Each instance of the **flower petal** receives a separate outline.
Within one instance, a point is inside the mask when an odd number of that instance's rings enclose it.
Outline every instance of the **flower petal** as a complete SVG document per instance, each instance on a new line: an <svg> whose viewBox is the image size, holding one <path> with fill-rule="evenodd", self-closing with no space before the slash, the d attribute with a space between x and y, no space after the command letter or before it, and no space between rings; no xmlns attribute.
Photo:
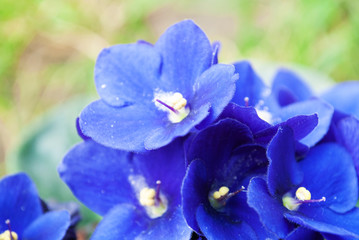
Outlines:
<svg viewBox="0 0 359 240"><path fill-rule="evenodd" d="M209 181L208 183L206 167L202 161L197 159L191 162L187 169L187 171L183 181L181 192L182 197L183 213L187 223L193 230L200 234L201 232L196 219L196 211L198 207L201 203L208 202L208 194L210 190Z"/></svg>
<svg viewBox="0 0 359 240"><path fill-rule="evenodd" d="M268 128L272 126L271 125L259 117L254 107L242 107L236 104L231 102L225 108L221 114L218 119L232 118L248 126L253 133L254 134L255 134L260 131Z"/></svg>
<svg viewBox="0 0 359 240"><path fill-rule="evenodd" d="M70 224L70 214L66 211L55 211L46 213L32 222L30 226L25 229L23 239L30 240L49 240L47 239L55 240L59 240L63 239Z"/></svg>
<svg viewBox="0 0 359 240"><path fill-rule="evenodd" d="M235 69L235 73L239 73L239 78L236 84L236 91L234 96L231 101L241 106L245 106L246 104L244 100L245 96L249 98L248 105L255 107L259 101L264 97L263 95L266 88L263 82L259 76L255 72L248 61L242 61L240 62L234 63Z"/></svg>
<svg viewBox="0 0 359 240"><path fill-rule="evenodd" d="M359 120L353 117L349 117L341 120L338 124L338 135L339 141L347 150L351 155L356 169L357 175L358 177L359 175Z"/></svg>
<svg viewBox="0 0 359 240"><path fill-rule="evenodd" d="M223 167L224 163L228 161L231 153L235 148L244 144L252 143L252 135L247 126L233 119L225 119L203 130L193 139L186 155L187 162L189 162L195 159L200 159L204 161L208 170L208 175L210 179L214 178L217 171Z"/></svg>
<svg viewBox="0 0 359 240"><path fill-rule="evenodd" d="M233 222L230 221L225 217L219 214L211 213L208 212L203 205L200 205L197 210L196 215L198 223L204 235L208 239L244 239L251 240L256 239L256 235L252 228L244 221L238 222L233 221Z"/></svg>
<svg viewBox="0 0 359 240"><path fill-rule="evenodd" d="M320 232L327 233L335 234L348 237L352 237L359 238L359 209L355 208L349 212L343 214L337 213L329 209L325 208L315 208L308 206L301 206L299 211L293 211L285 213L284 216L290 221L296 223L300 225Z"/></svg>
<svg viewBox="0 0 359 240"><path fill-rule="evenodd" d="M112 209L103 219L99 224L92 236L90 240L100 240L107 239L105 240L132 239L142 239L146 240L157 239L166 239L169 235L171 239L178 240L190 239L191 231L186 224L183 218L180 208L177 208L173 213L167 213L159 218L153 219L148 218L144 211L140 211L131 205L125 204L120 204Z"/></svg>
<svg viewBox="0 0 359 240"><path fill-rule="evenodd" d="M294 72L288 69L283 69L279 70L273 80L272 89L272 94L276 94L280 93L282 89L289 91L290 95L291 93L295 100L296 101L304 101L309 99L312 95L312 93L310 89L305 83L305 82L300 79ZM287 104L281 104L280 100L279 102L281 106L285 106Z"/></svg>
<svg viewBox="0 0 359 240"><path fill-rule="evenodd" d="M318 124L314 130L299 142L306 144L310 147L316 144L320 140L322 139L327 132L329 128L334 110L331 106L324 102L320 100L315 99L313 100L309 100L288 105L288 106L284 107L278 112L276 117L278 117L280 122L288 120L288 119L297 115L309 115L317 113L319 119Z"/></svg>
<svg viewBox="0 0 359 240"><path fill-rule="evenodd" d="M18 173L20 174L11 175L3 178L0 182L0 204L0 233L8 229L8 226L4 223L9 218L12 230L16 232L19 236L19 238L22 238L22 233L27 226L38 217L42 214L41 204L38 195L35 185L27 175L23 173Z"/></svg>
<svg viewBox="0 0 359 240"><path fill-rule="evenodd" d="M285 239L288 240L295 240L312 239L314 240L319 239L317 240L322 239L324 238L319 233L303 227L298 227L295 229L290 233L288 235Z"/></svg>
<svg viewBox="0 0 359 240"><path fill-rule="evenodd" d="M325 197L326 201L320 204L328 206L334 211L342 213L348 211L354 207L358 199L358 187L357 178L352 159L348 152L342 147L333 143L326 143L315 147L310 150L306 158L299 162L301 169L304 173L304 177L302 185L311 192L312 199L318 199Z"/></svg>
<svg viewBox="0 0 359 240"><path fill-rule="evenodd" d="M346 82L340 83L335 86L327 92L326 93L322 95L322 98L329 102L335 109L341 111L345 113L354 115L357 118L359 118L359 81L348 81Z"/></svg>
<svg viewBox="0 0 359 240"><path fill-rule="evenodd" d="M232 65L216 64L207 70L198 78L197 78L193 87L194 92L194 96L191 102L191 106L194 111L204 105L209 104L211 105L211 112L210 119L206 121L211 122L215 120L223 110L230 101L235 91L235 80L238 78L234 75L234 68Z"/></svg>
<svg viewBox="0 0 359 240"><path fill-rule="evenodd" d="M181 204L181 200L180 193L182 181L185 174L186 168L184 158L183 141L182 139L178 139L166 146L156 150L146 152L142 154L134 154L133 159L134 171L142 175L150 186L151 182L155 186L157 180L161 181L160 189L165 193L168 198L169 203L174 206L177 206L177 204Z"/></svg>
<svg viewBox="0 0 359 240"><path fill-rule="evenodd" d="M67 153L63 161L58 167L58 171L62 179L70 188L76 197L92 210L101 215L103 215L111 208L117 204L124 203L135 202L133 190L128 181L126 171L130 171L127 157L129 153L105 147L90 140L77 145Z"/></svg>
<svg viewBox="0 0 359 240"><path fill-rule="evenodd" d="M160 85L159 80L161 60L160 56L153 46L146 44L136 43L134 44L129 44L117 45L106 48L101 52L96 62L95 69L95 80L97 92L106 103L113 106L120 106L132 104L137 102L140 100L144 102L151 102L154 97L154 90Z"/></svg>
<svg viewBox="0 0 359 240"><path fill-rule="evenodd" d="M80 126L83 134L90 137L95 141L101 144L109 147L131 151L144 151L144 139L152 133L151 129L154 129L161 126L161 119L167 119L166 113L157 110L155 106L133 105L117 108L111 107L100 100L93 102L83 110L80 116Z"/></svg>
<svg viewBox="0 0 359 240"><path fill-rule="evenodd" d="M274 196L277 195L281 196L291 190L292 186L299 184L302 180L302 174L299 170L295 157L293 133L290 127L284 126L279 128L277 133L272 140L268 146L267 153L268 158L270 163L268 167L267 178L269 192Z"/></svg>
<svg viewBox="0 0 359 240"><path fill-rule="evenodd" d="M125 204L119 204L113 208L106 214L102 220L98 225L91 237L91 240L100 240L107 239L105 240L131 239L135 239L147 226L149 220L142 211L136 211L136 209L133 205Z"/></svg>
<svg viewBox="0 0 359 240"><path fill-rule="evenodd" d="M151 150L156 149L165 145L171 142L174 138L186 135L191 129L202 121L209 113L210 104L208 102L207 104L198 106L190 112L188 116L179 123L172 123L167 120L167 117L163 118L165 119L154 127L152 131L142 129L143 132L138 134L140 136L144 136L143 133L147 131L148 134L145 136L144 145L147 150Z"/></svg>
<svg viewBox="0 0 359 240"><path fill-rule="evenodd" d="M286 209L279 201L271 196L267 189L266 183L263 179L255 177L251 180L247 191L248 205L254 209L258 214L261 221L267 229L273 232L279 238L284 238L294 227L283 217L283 213Z"/></svg>
<svg viewBox="0 0 359 240"><path fill-rule="evenodd" d="M184 20L168 28L164 34L159 39L155 45L155 47L162 57L163 62L162 66L161 81L166 83L164 91L168 91L179 92L183 94L190 94L193 92L192 88L195 81L204 71L210 67L212 59L212 46L204 32L191 20ZM186 98L191 98L192 96L187 95Z"/></svg>

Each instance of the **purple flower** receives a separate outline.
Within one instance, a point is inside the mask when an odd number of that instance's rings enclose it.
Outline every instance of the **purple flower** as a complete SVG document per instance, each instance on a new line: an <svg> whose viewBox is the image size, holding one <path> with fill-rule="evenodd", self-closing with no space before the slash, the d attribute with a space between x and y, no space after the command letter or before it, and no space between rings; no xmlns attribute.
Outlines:
<svg viewBox="0 0 359 240"><path fill-rule="evenodd" d="M95 68L95 79L96 87L101 99L92 103L82 111L79 122L83 133L99 143L114 148L129 151L139 151L156 149L170 143L174 138L185 135L205 118L208 123L214 120L228 103L234 94L235 84L234 67L231 65L217 64L218 44L211 45L206 36L199 27L189 20L185 20L170 27L160 38L155 45L142 42L131 44L116 45L103 50L97 60Z"/></svg>
<svg viewBox="0 0 359 240"><path fill-rule="evenodd" d="M104 217L93 234L91 239L133 239L137 238L146 239L160 239L166 236L171 236L171 239L189 239L192 231L187 225L183 218L181 206L180 187L185 171L183 145L182 140L178 139L166 147L140 154L131 153L109 148L88 140L75 146L65 157L58 170L62 179L70 188L76 197L92 210Z"/></svg>
<svg viewBox="0 0 359 240"><path fill-rule="evenodd" d="M43 212L38 194L34 184L28 176L23 173L18 173L20 174L11 175L1 179L0 184L0 239L9 239L18 240L22 239L31 240L61 240L65 235L70 223L70 217L67 211L55 211L44 213Z"/></svg>
<svg viewBox="0 0 359 240"><path fill-rule="evenodd" d="M279 128L278 132L269 145L267 151L267 155L270 163L265 177L256 177L251 180L248 189L248 203L258 214L262 223L279 238L283 238L287 236L292 236L304 234L301 229L295 229L295 224L321 233L325 236L337 236L359 238L359 210L355 207L358 197L358 184L354 167L350 154L342 147L334 143L324 143L312 148L306 157L298 161L295 157L293 133L289 127L284 126Z"/></svg>

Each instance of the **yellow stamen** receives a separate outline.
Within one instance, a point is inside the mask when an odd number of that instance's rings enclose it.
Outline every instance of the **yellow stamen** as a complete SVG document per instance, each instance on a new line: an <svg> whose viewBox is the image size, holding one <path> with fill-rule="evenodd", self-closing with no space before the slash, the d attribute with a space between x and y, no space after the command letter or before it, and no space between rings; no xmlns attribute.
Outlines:
<svg viewBox="0 0 359 240"><path fill-rule="evenodd" d="M10 235L10 231L8 230L4 231L1 235L0 233L0 240L18 240L18 235L13 231L11 231L11 236ZM10 237L12 236L12 238Z"/></svg>
<svg viewBox="0 0 359 240"><path fill-rule="evenodd" d="M296 192L295 194L297 199L302 201L307 200L311 200L311 195L310 190L309 192L306 188L302 187L299 187Z"/></svg>
<svg viewBox="0 0 359 240"><path fill-rule="evenodd" d="M154 189L150 188L143 188L140 193L140 197L139 202L140 200L141 205L146 206L153 206L155 205L155 201L156 191Z"/></svg>

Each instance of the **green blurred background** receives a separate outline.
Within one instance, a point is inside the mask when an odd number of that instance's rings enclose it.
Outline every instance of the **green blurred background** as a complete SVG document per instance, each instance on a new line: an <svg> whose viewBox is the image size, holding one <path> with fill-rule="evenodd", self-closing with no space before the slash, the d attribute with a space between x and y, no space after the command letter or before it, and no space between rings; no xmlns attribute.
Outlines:
<svg viewBox="0 0 359 240"><path fill-rule="evenodd" d="M252 59L280 64L293 63L321 72L336 81L359 79L359 0L293 0L289 1L277 0L186 0L180 1L158 0L34 0L0 0L0 172L0 176L10 172L25 170L33 177L43 197L47 199L68 200L72 194L59 191L55 184L61 185L56 173L56 166L70 146L79 141L75 129L75 117L86 104L97 96L93 82L93 70L96 58L101 49L112 44L134 42L140 38L154 43L161 33L173 23L188 18L192 19L202 27L212 41L219 40L222 44L220 61L227 63L243 59ZM54 184L50 179L45 186L43 181L54 177Z"/></svg>

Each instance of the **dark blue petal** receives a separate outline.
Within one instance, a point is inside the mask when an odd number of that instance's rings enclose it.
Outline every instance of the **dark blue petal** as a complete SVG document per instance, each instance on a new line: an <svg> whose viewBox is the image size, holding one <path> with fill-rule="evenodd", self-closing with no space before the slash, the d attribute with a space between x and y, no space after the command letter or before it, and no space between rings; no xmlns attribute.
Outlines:
<svg viewBox="0 0 359 240"><path fill-rule="evenodd" d="M294 139L299 140L305 137L306 136L317 126L318 122L318 118L317 114L313 114L311 115L301 115L293 117L284 122L280 123L276 125L263 130L255 134L255 138L258 142L263 143L265 144L269 142L276 133L279 127L282 126L286 125L290 127L293 131Z"/></svg>
<svg viewBox="0 0 359 240"><path fill-rule="evenodd" d="M140 100L143 102L147 102L151 103L154 96L154 91L160 84L159 79L161 59L160 56L153 47L147 44L140 44L132 44L116 45L102 50L96 62L95 71L95 80L97 91L101 98L107 103L113 106L121 106L136 103Z"/></svg>
<svg viewBox="0 0 359 240"><path fill-rule="evenodd" d="M293 100L298 101L304 101L309 99L312 95L310 88L293 72L287 69L280 69L274 78L272 86L272 94L277 94L279 93L283 90L287 92L292 95ZM280 100L279 96L277 95L277 99ZM279 104L283 106L287 104Z"/></svg>
<svg viewBox="0 0 359 240"><path fill-rule="evenodd" d="M319 233L303 227L298 227L295 229L290 233L288 235L285 239L288 240L323 240L323 237Z"/></svg>
<svg viewBox="0 0 359 240"><path fill-rule="evenodd" d="M28 240L59 240L63 239L68 228L70 224L70 214L66 211L55 211L46 213L38 218L29 226L25 229L23 239Z"/></svg>
<svg viewBox="0 0 359 240"><path fill-rule="evenodd" d="M197 223L196 218L196 211L198 207L201 203L208 202L208 194L210 190L210 184L208 181L206 168L204 164L201 160L195 160L188 166L186 174L184 178L182 187L181 192L182 197L183 213L187 223L192 229L198 233L200 233L200 229Z"/></svg>
<svg viewBox="0 0 359 240"><path fill-rule="evenodd" d="M77 145L67 153L63 161L58 168L59 173L62 179L70 188L76 197L92 210L103 216L110 209L117 204L133 202L137 201L134 196L133 190L128 181L128 175L125 171L129 171L129 165L127 161L128 154L129 153L105 147L90 140Z"/></svg>
<svg viewBox="0 0 359 240"><path fill-rule="evenodd" d="M150 106L138 105L132 105L119 108L111 107L100 100L92 103L83 110L80 116L80 126L84 135L89 136L95 141L107 146L119 149L123 149L131 151L144 151L144 139L151 134L154 129L161 127L162 119L167 119L166 113L157 110L154 104Z"/></svg>
<svg viewBox="0 0 359 240"><path fill-rule="evenodd" d="M179 92L183 94L190 94L193 92L192 88L195 81L204 71L210 67L212 59L212 46L204 32L191 20L184 20L170 27L159 39L155 45L156 50L161 54L163 63L162 66L162 71L161 78L163 83L166 82L166 89L160 88L164 91L168 91ZM185 95L187 99L191 98L191 95Z"/></svg>
<svg viewBox="0 0 359 240"><path fill-rule="evenodd" d="M248 61L243 61L234 63L235 69L235 73L239 73L239 78L236 84L236 91L232 101L233 102L241 106L245 106L246 104L244 100L245 96L249 98L249 103L248 101L249 106L255 106L259 101L259 100L263 99L263 95L266 87L261 79L255 72Z"/></svg>
<svg viewBox="0 0 359 240"><path fill-rule="evenodd" d="M181 203L180 192L182 181L185 174L185 167L183 143L183 139L178 139L166 146L156 150L151 151L141 154L134 154L133 161L135 172L141 174L146 180L149 185L154 185L151 187L156 187L156 181L160 179L161 183L160 189L165 193L168 200L171 205L176 205Z"/></svg>
<svg viewBox="0 0 359 240"><path fill-rule="evenodd" d="M301 140L301 142L311 147L311 146L315 145L318 141L322 139L327 132L329 128L334 110L331 106L324 102L319 100L313 99L315 100L309 100L301 102L294 103L282 108L275 117L279 117L278 122L282 122L288 120L288 119L297 115L309 115L317 113L319 119L318 124L314 130L309 134Z"/></svg>
<svg viewBox="0 0 359 240"><path fill-rule="evenodd" d="M42 214L41 204L38 195L35 185L27 175L23 173L18 173L20 174L11 175L3 178L0 182L0 234L9 228L4 222L8 219L10 220L11 228L14 231L18 234L20 239L22 237L22 233L27 226L38 217Z"/></svg>
<svg viewBox="0 0 359 240"><path fill-rule="evenodd" d="M248 204L251 207L257 212L261 221L267 229L273 232L279 238L283 238L294 228L283 216L283 212L287 210L282 204L281 199L276 199L272 197L268 191L266 183L263 179L259 178L253 178L250 182L247 192Z"/></svg>
<svg viewBox="0 0 359 240"><path fill-rule="evenodd" d="M234 197L230 198L226 205L226 209L227 209L226 213L233 221L237 220L238 221L243 221L247 223L252 229L254 229L258 239L275 239L276 235L271 232L267 229L264 226L260 220L258 215L256 211L252 208L248 206L247 201L247 194L243 191Z"/></svg>
<svg viewBox="0 0 359 240"><path fill-rule="evenodd" d="M211 213L207 212L204 206L200 205L197 210L196 215L198 223L205 237L210 240L221 239L238 239L251 240L256 239L256 235L252 228L245 222L235 221L230 221L229 219L222 215L211 212Z"/></svg>
<svg viewBox="0 0 359 240"><path fill-rule="evenodd" d="M228 187L233 192L240 189L242 186L247 187L250 178L254 175L263 175L266 173L266 169L268 162L266 155L266 150L262 146L253 144L247 144L249 145L244 145L237 148L232 152L231 157L220 166L216 171L215 182L219 184L218 188L224 185Z"/></svg>
<svg viewBox="0 0 359 240"><path fill-rule="evenodd" d="M219 119L231 118L236 120L248 126L253 133L254 134L260 131L268 128L272 126L271 125L259 117L254 107L243 107L237 105L237 104L230 102L225 108L219 117Z"/></svg>
<svg viewBox="0 0 359 240"><path fill-rule="evenodd" d="M87 140L91 139L91 138L83 134L83 133L80 127L80 122L79 124L80 120L78 116L76 119L76 129L78 134L83 140Z"/></svg>
<svg viewBox="0 0 359 240"><path fill-rule="evenodd" d="M351 237L345 237L331 234L325 233L326 234L322 234L325 240L356 240L359 238Z"/></svg>
<svg viewBox="0 0 359 240"><path fill-rule="evenodd" d="M359 177L359 120L353 117L349 117L341 120L338 124L338 140L347 150L351 155L356 169L357 174Z"/></svg>
<svg viewBox="0 0 359 240"><path fill-rule="evenodd" d="M236 76L233 75L234 71L234 67L232 65L216 64L204 72L195 82L193 87L194 93L194 97L191 101L191 108L194 108L190 111L195 111L202 106L207 104L211 104L211 114L209 115L210 119L206 119L209 123L215 120L223 110L228 103L231 99L235 91L235 84Z"/></svg>
<svg viewBox="0 0 359 240"><path fill-rule="evenodd" d="M173 212L167 213L161 217L154 219L148 218L145 212L135 208L133 205L121 204L112 209L103 219L98 226L91 238L91 240L123 240L142 239L146 240L157 239L164 239L168 238L176 240L181 240L190 239L191 231L186 224L181 213L180 207Z"/></svg>
<svg viewBox="0 0 359 240"><path fill-rule="evenodd" d="M252 143L252 135L250 131L247 126L235 120L231 119L224 119L200 132L192 141L192 143L187 153L186 157L189 162L195 159L200 159L204 161L208 170L209 178L212 179L215 177L216 172L222 168L225 162L227 162L229 158L231 153L235 148L244 144Z"/></svg>
<svg viewBox="0 0 359 240"><path fill-rule="evenodd" d="M299 184L302 180L302 174L299 170L295 157L294 145L293 132L288 126L284 126L279 128L277 133L272 140L268 146L267 155L270 163L268 167L267 178L269 192L273 195L277 195L281 196L291 190L292 186Z"/></svg>
<svg viewBox="0 0 359 240"><path fill-rule="evenodd" d="M285 217L289 220L302 226L321 232L335 234L348 237L354 237L359 238L359 209L356 208L344 214L337 213L327 208L322 208L304 207L300 206L300 211L293 211L285 213Z"/></svg>
<svg viewBox="0 0 359 240"><path fill-rule="evenodd" d="M358 199L358 186L356 174L351 156L349 154L343 147L333 143L328 143L326 144L322 144L311 149L306 158L299 162L301 169L305 175L301 185L310 191L312 199L319 199L324 196L327 200L320 204L328 206L333 210L339 212L346 212L354 207Z"/></svg>
<svg viewBox="0 0 359 240"><path fill-rule="evenodd" d="M345 113L354 115L355 117L359 118L359 81L347 81L349 82L345 82L338 84L330 90L324 94L323 94L322 98L329 102L336 110L339 110Z"/></svg>

